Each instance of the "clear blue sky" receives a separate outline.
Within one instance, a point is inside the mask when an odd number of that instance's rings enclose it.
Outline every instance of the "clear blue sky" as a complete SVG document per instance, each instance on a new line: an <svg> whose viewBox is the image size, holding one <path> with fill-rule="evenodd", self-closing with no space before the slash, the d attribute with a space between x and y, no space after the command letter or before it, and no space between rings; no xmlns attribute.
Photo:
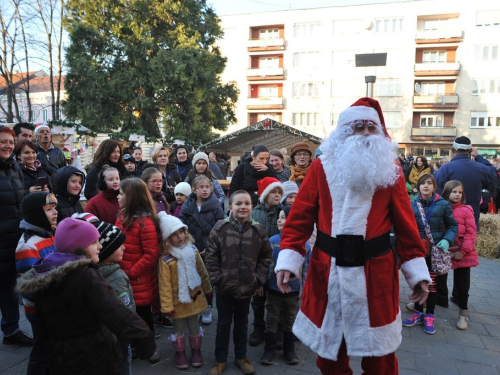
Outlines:
<svg viewBox="0 0 500 375"><path fill-rule="evenodd" d="M207 0L207 4L211 4L219 16L235 14L264 12L288 10L305 9L324 7L369 4L375 4L396 2L405 0Z"/></svg>

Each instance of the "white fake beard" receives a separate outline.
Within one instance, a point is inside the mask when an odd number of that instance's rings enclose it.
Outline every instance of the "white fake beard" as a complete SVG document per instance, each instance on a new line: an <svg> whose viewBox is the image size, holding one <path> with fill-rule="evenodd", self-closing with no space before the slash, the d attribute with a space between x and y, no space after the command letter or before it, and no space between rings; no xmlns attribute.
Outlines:
<svg viewBox="0 0 500 375"><path fill-rule="evenodd" d="M383 188L393 185L396 181L398 177L398 168L395 162L397 144L393 142L382 134L375 134L367 136L363 135L353 135L349 134L351 129L337 129L321 144L322 157L331 158L334 162L334 185L347 187L356 191L372 190L373 191L377 188Z"/></svg>

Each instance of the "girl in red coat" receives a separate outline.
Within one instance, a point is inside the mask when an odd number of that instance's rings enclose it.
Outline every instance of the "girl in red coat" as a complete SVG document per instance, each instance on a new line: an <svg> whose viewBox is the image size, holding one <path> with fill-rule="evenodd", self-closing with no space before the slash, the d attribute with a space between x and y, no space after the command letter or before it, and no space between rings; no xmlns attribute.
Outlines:
<svg viewBox="0 0 500 375"><path fill-rule="evenodd" d="M157 275L156 266L159 256L159 222L154 203L146 185L140 178L129 178L121 181L118 200L121 210L115 225L127 236L124 243L125 249L122 261L119 264L129 278L136 304L136 312L149 326L152 332L154 329L153 317L151 309L153 298L157 292ZM158 356L150 358L151 362L159 362L159 353L154 353Z"/></svg>
<svg viewBox="0 0 500 375"><path fill-rule="evenodd" d="M117 197L119 193L120 178L119 171L113 167L109 167L102 170L98 179L98 188L101 192L89 200L84 211L94 215L102 221L109 223L115 223L120 208L119 206Z"/></svg>
<svg viewBox="0 0 500 375"><path fill-rule="evenodd" d="M467 330L467 310L470 282L470 268L476 266L480 263L474 246L477 234L474 215L472 207L465 205L465 195L461 182L455 180L451 180L445 184L442 195L453 207L453 215L458 224L458 234L453 245L449 250L452 251L452 259L454 279L454 284L451 301L459 306L459 317L456 326L459 330Z"/></svg>

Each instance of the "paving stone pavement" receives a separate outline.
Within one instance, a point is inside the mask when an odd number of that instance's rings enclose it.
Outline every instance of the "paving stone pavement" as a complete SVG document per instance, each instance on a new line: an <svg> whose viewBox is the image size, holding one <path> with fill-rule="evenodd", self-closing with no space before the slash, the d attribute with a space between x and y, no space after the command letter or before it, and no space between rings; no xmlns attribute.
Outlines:
<svg viewBox="0 0 500 375"><path fill-rule="evenodd" d="M403 328L403 341L397 352L399 363L399 374L404 375L455 375L500 375L500 261L480 257L480 265L471 271L471 283L469 305L469 327L467 331L460 331L455 328L455 323L458 316L458 307L451 303L449 308L436 307L436 334L431 336L424 333L422 326ZM207 374L214 360L214 347L216 328L217 312L214 310L214 322L205 328L205 335L202 348L206 364L198 369L178 370L173 363L173 348L167 337L172 333L170 329L160 328L162 336L158 341L161 352L161 361L153 366L147 361L133 360L133 374ZM300 363L294 366L287 365L280 352L277 356L274 366L264 366L259 363L263 350L263 345L256 347L248 347L248 356L255 367L257 374L269 375L320 374L315 364L316 355L298 342L296 346ZM21 348L13 346L0 345L0 374L25 374L30 348ZM404 319L411 315L404 310L410 290L400 274L400 305ZM242 374L233 364L234 356L230 357L224 375ZM362 374L360 358L352 358L351 364L355 374ZM21 308L21 328L30 332L29 324L24 317L24 313ZM449 274L448 281L450 291L453 277ZM229 352L231 356L234 350L231 344ZM250 323L254 319L250 315Z"/></svg>

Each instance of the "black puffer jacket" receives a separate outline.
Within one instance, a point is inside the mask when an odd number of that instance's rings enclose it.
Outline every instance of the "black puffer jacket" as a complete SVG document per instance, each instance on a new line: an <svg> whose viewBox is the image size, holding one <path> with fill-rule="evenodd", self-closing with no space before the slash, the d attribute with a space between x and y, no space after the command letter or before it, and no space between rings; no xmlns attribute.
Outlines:
<svg viewBox="0 0 500 375"><path fill-rule="evenodd" d="M176 158L174 161L175 166L176 164L176 169L181 179L181 181L185 181L185 180L189 174L189 173L193 168L192 161L188 158L187 160L181 163Z"/></svg>
<svg viewBox="0 0 500 375"><path fill-rule="evenodd" d="M116 337L129 342L133 345L139 357L148 358L152 355L156 347L153 335L146 323L135 313L120 302L116 294L99 272L98 268L88 259L69 261L45 273L35 272L43 262L43 258L35 264L33 269L24 274L18 281L18 290L25 295L36 295L36 311L41 333L47 343L47 358L49 369L52 374L107 374L118 374L121 357L121 353Z"/></svg>
<svg viewBox="0 0 500 375"><path fill-rule="evenodd" d="M169 204L175 201L175 196L167 187L167 183L169 187L170 186L174 186L183 181L180 177L175 164L169 163L166 166L166 174L162 173L165 180L163 183L162 190L165 194L167 201ZM157 164L153 164L149 166L159 169Z"/></svg>
<svg viewBox="0 0 500 375"><path fill-rule="evenodd" d="M57 171L56 180L57 182L55 192L58 203L57 207L58 215L58 222L59 222L75 213L82 213L83 209L80 203L80 195L76 196L68 194L67 184L72 174L76 174L82 177L82 185L85 185L85 175L81 171L74 167L70 166L66 166Z"/></svg>
<svg viewBox="0 0 500 375"><path fill-rule="evenodd" d="M30 193L29 190L32 187L37 185L38 178L45 177L46 179L46 184L50 192L54 191L52 184L51 179L49 175L43 167L35 171L28 170L25 166L20 163L18 163L23 173L25 193L26 195Z"/></svg>
<svg viewBox="0 0 500 375"><path fill-rule="evenodd" d="M99 175L102 169L102 166L95 165L88 171L87 176L87 181L85 185L84 194L87 200L89 200L101 192L98 188L98 183ZM104 164L115 168L119 171L120 180L123 180L127 175L127 171L124 165L121 161L117 163L114 163L109 160Z"/></svg>
<svg viewBox="0 0 500 375"><path fill-rule="evenodd" d="M230 183L229 196L237 190L246 190L252 198L252 203L254 207L258 204L258 197L256 194L258 190L257 180L258 181L266 177L270 177L277 178L276 174L272 166L268 162L266 165L268 169L265 171L258 171L249 163L253 160L250 156L236 168Z"/></svg>
<svg viewBox="0 0 500 375"><path fill-rule="evenodd" d="M0 160L0 274L8 271L15 272L15 250L19 240L21 233L19 226L21 219L20 204L25 194L22 172L12 156L4 161Z"/></svg>
<svg viewBox="0 0 500 375"><path fill-rule="evenodd" d="M218 220L224 219L224 215L220 204L214 193L211 193L209 197L202 205L199 211L196 202L197 198L195 193L191 193L182 206L180 217L181 221L188 226L188 231L195 239L195 245L200 252L203 252L206 246L207 239L212 229Z"/></svg>
<svg viewBox="0 0 500 375"><path fill-rule="evenodd" d="M55 186L56 182L56 174L59 168L66 166L66 161L65 156L62 150L58 148L51 142L49 149L46 150L38 144L37 140L36 144L38 152L37 153L37 158L41 163L50 176L52 186Z"/></svg>

